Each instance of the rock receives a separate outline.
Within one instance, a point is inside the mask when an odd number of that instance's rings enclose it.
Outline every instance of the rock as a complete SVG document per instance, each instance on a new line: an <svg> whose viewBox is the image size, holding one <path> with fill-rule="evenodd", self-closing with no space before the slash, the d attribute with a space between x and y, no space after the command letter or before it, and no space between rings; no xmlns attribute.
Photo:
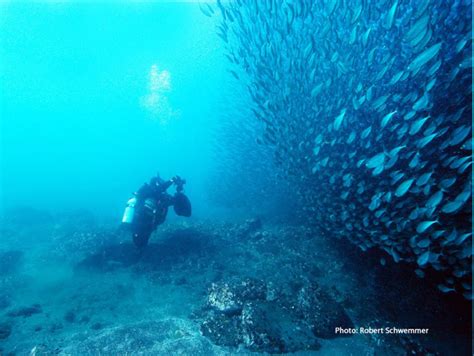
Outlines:
<svg viewBox="0 0 474 356"><path fill-rule="evenodd" d="M220 346L235 347L241 345L249 351L271 353L294 352L304 350L317 350L320 346L309 328L304 326L298 318L293 320L290 307L297 302L293 300L281 303L282 297L274 286L255 279L248 279L242 280L231 280L227 282L215 283L210 287L206 306L203 313L197 313L203 320L201 324L201 332L215 344ZM287 330L291 330L290 335Z"/></svg>
<svg viewBox="0 0 474 356"><path fill-rule="evenodd" d="M76 318L76 317L75 313L71 310L69 310L69 311L65 313L64 318L64 320L71 323L75 322Z"/></svg>
<svg viewBox="0 0 474 356"><path fill-rule="evenodd" d="M330 339L339 337L352 336L349 334L335 334L335 327L349 328L353 328L354 326L351 320L345 311L343 307L325 292L314 284L302 287L297 296L297 312L311 327L315 336L326 339Z"/></svg>
<svg viewBox="0 0 474 356"><path fill-rule="evenodd" d="M216 354L212 345L207 339L201 336L197 330L194 330L194 324L182 319L167 319L163 320L146 322L104 329L85 339L79 335L76 340L71 340L65 348L58 355L93 355L97 354L114 355L123 355L127 354L140 355L207 355L211 356Z"/></svg>
<svg viewBox="0 0 474 356"><path fill-rule="evenodd" d="M231 316L220 313L211 313L201 325L201 331L202 335L210 339L214 344L223 346L236 347L243 341L242 336L242 330L241 319L239 315L235 315Z"/></svg>
<svg viewBox="0 0 474 356"><path fill-rule="evenodd" d="M42 313L42 309L40 305L38 304L34 304L33 306L27 307L18 308L18 309L11 311L7 313L7 316L14 317L29 317L34 314Z"/></svg>
<svg viewBox="0 0 474 356"><path fill-rule="evenodd" d="M432 350L421 345L419 341L410 337L411 336L402 336L400 339L402 347L405 349L407 355L430 355L435 356L440 355L440 353L434 350Z"/></svg>
<svg viewBox="0 0 474 356"><path fill-rule="evenodd" d="M185 277L181 277L177 279L174 282L175 285L184 285L188 283L187 279Z"/></svg>
<svg viewBox="0 0 474 356"><path fill-rule="evenodd" d="M282 289L255 279L247 279L242 281L231 280L226 282L214 283L209 290L206 306L207 313L202 316L201 332L215 344L223 346L234 346L241 345L250 351L271 353L294 352L320 349L320 345L315 337L328 339L338 337L335 333L335 327L352 328L353 324L343 307L326 292L313 283L309 285L303 281L289 285L289 289L284 294Z"/></svg>
<svg viewBox="0 0 474 356"><path fill-rule="evenodd" d="M274 334L263 312L256 307L248 304L253 301L264 301L266 297L266 286L263 282L252 279L247 279L243 281L231 281L224 283L213 283L209 290L206 307L209 311L205 316L201 326L201 330L202 334L210 339L215 345L236 347L240 344L244 344L249 350L273 352L279 348L277 340L277 337L269 336Z"/></svg>
<svg viewBox="0 0 474 356"><path fill-rule="evenodd" d="M238 293L241 297L241 298L247 300L245 301L265 300L267 296L267 287L265 283L257 279L247 278L237 287Z"/></svg>
<svg viewBox="0 0 474 356"><path fill-rule="evenodd" d="M76 270L88 270L109 271L113 271L122 268L126 268L136 264L140 261L141 256L133 246L129 243L122 244L118 244L108 245L104 247L100 247L97 252L89 255L80 261L76 266ZM97 244L95 234L92 235L93 244ZM93 251L98 248L93 247L88 250ZM89 243L84 245L89 245Z"/></svg>
<svg viewBox="0 0 474 356"><path fill-rule="evenodd" d="M266 300L269 301L273 301L277 299L277 297L278 293L273 284L271 282L267 284L266 289Z"/></svg>
<svg viewBox="0 0 474 356"><path fill-rule="evenodd" d="M8 338L11 333L12 329L12 325L10 323L6 322L2 322L1 324L0 322L0 340Z"/></svg>
<svg viewBox="0 0 474 356"><path fill-rule="evenodd" d="M258 352L279 353L285 351L285 344L281 337L281 332L273 324L268 316L266 311L260 305L246 304L242 310L241 315L228 315L221 313L211 312L201 325L201 331L202 335L208 338L215 344L220 346L235 347L242 345L249 350Z"/></svg>
<svg viewBox="0 0 474 356"><path fill-rule="evenodd" d="M57 355L60 353L60 349L56 347L54 347L50 345L49 346L45 344L38 344L31 348L31 349L28 354L31 356L50 355Z"/></svg>
<svg viewBox="0 0 474 356"><path fill-rule="evenodd" d="M244 302L259 300L265 300L266 298L267 287L264 282L254 279L248 278L242 281L231 281L224 283L213 283L209 291L207 301L209 307L226 314L240 314Z"/></svg>
<svg viewBox="0 0 474 356"><path fill-rule="evenodd" d="M58 330L63 329L63 325L60 323L54 323L50 326L49 331L52 333L56 332Z"/></svg>
<svg viewBox="0 0 474 356"><path fill-rule="evenodd" d="M261 245L261 244L265 244L267 242L270 235L271 234L267 231L257 231L250 233L250 239L255 242L256 242Z"/></svg>
<svg viewBox="0 0 474 356"><path fill-rule="evenodd" d="M262 228L262 223L260 219L256 218L252 219L249 219L244 222L238 229L239 235L248 235Z"/></svg>
<svg viewBox="0 0 474 356"><path fill-rule="evenodd" d="M255 219L250 219L246 221L246 225L247 225L249 231L253 231L261 228L262 227L262 223L260 219L258 218L253 218Z"/></svg>
<svg viewBox="0 0 474 356"><path fill-rule="evenodd" d="M281 336L281 331L277 329L276 325L270 320L268 314L265 309L260 306L252 304L246 304L242 312L241 319L242 337L244 345L251 351L274 353L281 353L285 351L285 344Z"/></svg>
<svg viewBox="0 0 474 356"><path fill-rule="evenodd" d="M99 330L103 328L103 325L99 322L95 322L97 323L92 324L91 329L95 330Z"/></svg>
<svg viewBox="0 0 474 356"><path fill-rule="evenodd" d="M220 312L227 314L231 314L240 313L242 306L242 301L236 293L236 289L231 286L227 283L221 284L212 283L207 300L208 306Z"/></svg>

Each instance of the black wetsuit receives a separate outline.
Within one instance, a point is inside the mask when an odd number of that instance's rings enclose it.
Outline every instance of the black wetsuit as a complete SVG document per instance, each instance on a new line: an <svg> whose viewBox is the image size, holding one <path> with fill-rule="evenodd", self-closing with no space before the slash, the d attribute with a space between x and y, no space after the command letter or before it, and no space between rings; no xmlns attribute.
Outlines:
<svg viewBox="0 0 474 356"><path fill-rule="evenodd" d="M166 181L159 184L152 184L146 183L135 193L137 201L135 208L135 216L132 228L134 242L139 246L146 245L151 234L156 227L165 221L169 207L173 205L174 198L165 191L174 183L171 181ZM152 199L154 203L153 208L146 204L147 199Z"/></svg>
<svg viewBox="0 0 474 356"><path fill-rule="evenodd" d="M145 200L150 198L155 200L157 202L161 200L166 201L170 203L168 206L172 205L172 196L165 191L174 183L171 181L166 181L158 185L153 185L146 182L136 193L136 197L139 205L140 203L144 204Z"/></svg>
<svg viewBox="0 0 474 356"><path fill-rule="evenodd" d="M183 192L183 185L187 182L178 175L167 181L164 181L158 177L153 178L149 183L145 183L135 194L136 200L134 217L131 226L133 236L133 240L136 246L140 248L146 246L151 235L158 225L162 224L165 220L170 206L173 206L176 214L180 216L190 217L192 212L191 204L189 200ZM174 184L176 185L176 193L172 196L166 192L169 187Z"/></svg>
<svg viewBox="0 0 474 356"><path fill-rule="evenodd" d="M153 199L156 204L156 210L154 220L154 226L161 224L165 219L168 212L168 208L173 205L173 197L165 191L174 183L171 181L167 181L160 184L151 184L147 183L143 184L141 188L136 192L138 210L140 214L145 207L145 203L147 199Z"/></svg>

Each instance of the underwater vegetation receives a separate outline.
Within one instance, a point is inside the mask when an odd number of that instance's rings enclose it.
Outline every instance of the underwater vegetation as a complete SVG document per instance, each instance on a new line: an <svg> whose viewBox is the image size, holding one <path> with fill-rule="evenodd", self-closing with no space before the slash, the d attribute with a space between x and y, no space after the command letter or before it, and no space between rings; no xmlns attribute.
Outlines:
<svg viewBox="0 0 474 356"><path fill-rule="evenodd" d="M439 272L444 281L437 286L443 292L458 292L471 300L472 222L472 74L471 1L387 0L374 1L340 0L280 2L272 0L258 1L238 1L200 4L203 13L208 17L220 16L217 34L225 45L231 73L250 95L253 118L263 126L263 134L255 140L258 144L270 147L281 172L298 192L308 220L332 235L345 238L365 250L376 248L383 250L396 262L409 263L421 279L428 270Z"/></svg>

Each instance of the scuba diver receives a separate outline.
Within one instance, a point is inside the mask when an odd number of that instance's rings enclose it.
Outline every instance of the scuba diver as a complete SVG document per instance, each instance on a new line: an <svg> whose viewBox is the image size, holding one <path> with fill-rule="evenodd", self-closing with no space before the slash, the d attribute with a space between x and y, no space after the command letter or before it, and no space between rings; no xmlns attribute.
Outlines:
<svg viewBox="0 0 474 356"><path fill-rule="evenodd" d="M145 247L147 244L151 234L157 227L165 221L169 207L173 206L176 214L180 216L191 217L191 203L187 197L183 192L186 181L180 177L176 176L165 182L158 174L140 188L128 202L123 216L122 223L130 227L135 245L140 248ZM172 196L167 193L167 189L174 184L176 187L176 193Z"/></svg>

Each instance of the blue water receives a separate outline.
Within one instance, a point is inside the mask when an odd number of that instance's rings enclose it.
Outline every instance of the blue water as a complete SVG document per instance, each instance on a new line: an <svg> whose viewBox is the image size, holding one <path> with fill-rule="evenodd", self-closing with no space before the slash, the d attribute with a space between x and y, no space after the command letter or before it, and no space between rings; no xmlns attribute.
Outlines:
<svg viewBox="0 0 474 356"><path fill-rule="evenodd" d="M198 216L204 209L203 186L213 163L211 141L213 129L223 113L215 110L221 98L229 95L221 44L214 32L214 23L202 15L197 5L181 4L120 4L93 3L86 5L61 3L57 4L32 4L12 3L2 5L2 180L2 201L4 208L20 204L39 206L53 210L79 207L114 215L121 212L125 198L158 171L165 178L179 174L190 180L189 193L193 198ZM157 67L157 74L166 73L170 82L155 90L156 99L147 99L154 94L150 88L152 67ZM146 100L156 101L147 106Z"/></svg>
<svg viewBox="0 0 474 356"><path fill-rule="evenodd" d="M428 1L395 0L237 1L3 2L0 6L0 355L169 355L300 354L341 355L358 354L402 355L411 354L470 355L472 351L472 18L470 0ZM136 225L120 224L130 196L158 173L165 180L178 175L187 180L183 191L192 204L192 217L178 216L170 206L166 220L153 231L146 246L138 246L132 237Z"/></svg>

